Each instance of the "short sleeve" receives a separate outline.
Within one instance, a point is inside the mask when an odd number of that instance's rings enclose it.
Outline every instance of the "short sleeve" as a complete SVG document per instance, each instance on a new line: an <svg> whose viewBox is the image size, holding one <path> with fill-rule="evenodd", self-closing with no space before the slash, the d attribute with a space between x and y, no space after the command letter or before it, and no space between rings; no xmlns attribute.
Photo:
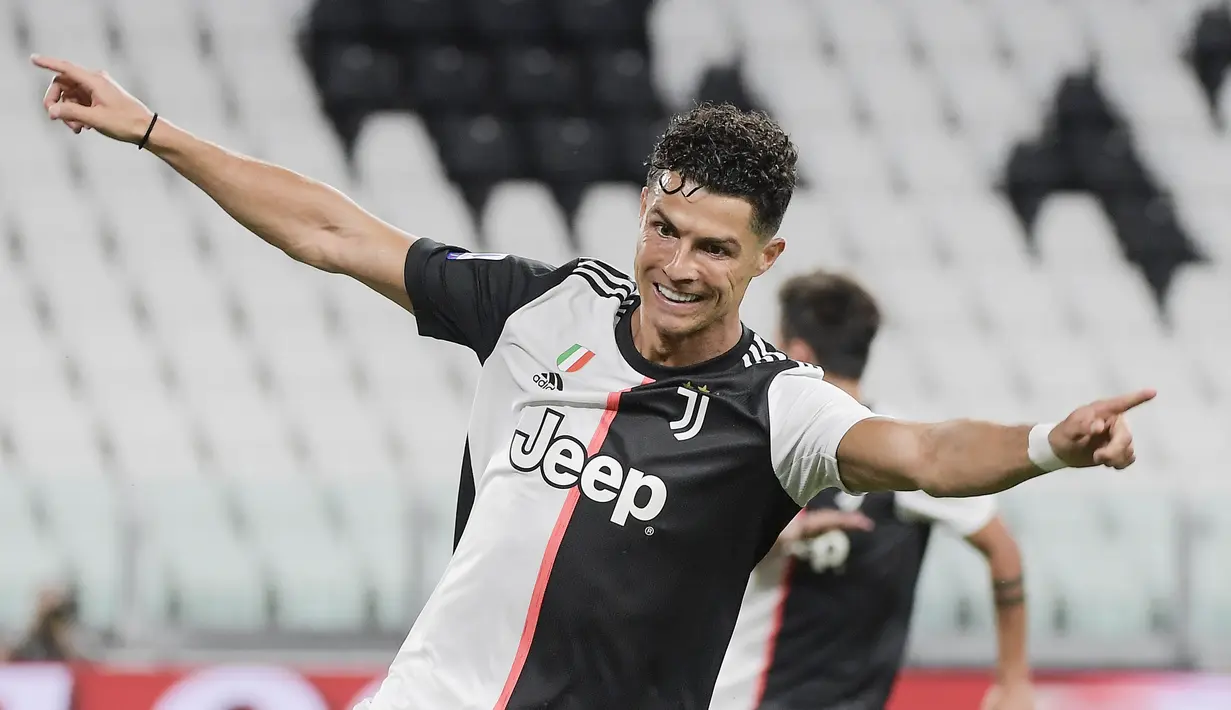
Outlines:
<svg viewBox="0 0 1231 710"><path fill-rule="evenodd" d="M404 273L406 289L416 317L420 335L453 342L469 347L483 360L490 356L509 316L559 282L567 272L536 261L505 254L472 253L462 248L444 245L429 239L419 238L411 247L407 256Z"/></svg>
<svg viewBox="0 0 1231 710"><path fill-rule="evenodd" d="M994 496L987 496L956 498L936 498L922 491L903 491L895 494L895 504L899 512L903 516L943 525L961 537L967 537L981 530L995 517L997 511Z"/></svg>
<svg viewBox="0 0 1231 710"><path fill-rule="evenodd" d="M823 489L833 487L846 491L840 479L836 454L841 439L855 424L874 415L869 409L837 387L823 380L823 374L820 368L802 366L786 370L777 375L769 387L768 400L771 454L775 471L784 489L801 507Z"/></svg>

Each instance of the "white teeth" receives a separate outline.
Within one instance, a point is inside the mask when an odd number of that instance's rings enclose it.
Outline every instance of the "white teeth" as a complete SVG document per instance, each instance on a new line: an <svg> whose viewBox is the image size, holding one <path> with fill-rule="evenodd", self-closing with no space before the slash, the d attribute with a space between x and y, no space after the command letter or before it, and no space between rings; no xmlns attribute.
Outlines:
<svg viewBox="0 0 1231 710"><path fill-rule="evenodd" d="M700 300L700 296L693 294L689 294L678 292L661 285L655 285L660 293L670 301L681 303L687 303Z"/></svg>

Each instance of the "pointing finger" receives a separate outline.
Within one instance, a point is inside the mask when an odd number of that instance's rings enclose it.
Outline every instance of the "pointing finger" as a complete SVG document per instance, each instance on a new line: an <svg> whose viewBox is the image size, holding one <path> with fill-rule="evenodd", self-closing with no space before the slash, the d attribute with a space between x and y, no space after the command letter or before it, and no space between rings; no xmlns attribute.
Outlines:
<svg viewBox="0 0 1231 710"><path fill-rule="evenodd" d="M31 60L34 65L55 72L90 90L94 86L92 73L80 66L66 60L38 55L32 55Z"/></svg>
<svg viewBox="0 0 1231 710"><path fill-rule="evenodd" d="M1126 412L1140 405L1153 399L1156 395L1156 391L1152 389L1143 389L1136 392L1108 399L1098 403L1098 409L1114 414L1118 414Z"/></svg>

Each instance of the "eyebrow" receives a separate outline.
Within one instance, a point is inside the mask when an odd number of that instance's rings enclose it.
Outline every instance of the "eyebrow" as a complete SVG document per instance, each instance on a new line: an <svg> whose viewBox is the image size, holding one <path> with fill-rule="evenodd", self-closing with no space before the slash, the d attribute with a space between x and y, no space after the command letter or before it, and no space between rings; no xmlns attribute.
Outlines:
<svg viewBox="0 0 1231 710"><path fill-rule="evenodd" d="M707 235L696 238L700 241L708 243L716 243L726 247L734 251L739 249L739 240L732 236L719 236ZM653 206L650 211L650 217L659 219L669 228L678 233L679 229L659 206Z"/></svg>

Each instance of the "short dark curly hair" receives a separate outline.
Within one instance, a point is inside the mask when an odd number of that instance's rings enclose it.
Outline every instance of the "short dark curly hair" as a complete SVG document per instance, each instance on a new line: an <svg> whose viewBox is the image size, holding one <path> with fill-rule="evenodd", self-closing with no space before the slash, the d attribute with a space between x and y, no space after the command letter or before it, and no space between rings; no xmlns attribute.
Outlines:
<svg viewBox="0 0 1231 710"><path fill-rule="evenodd" d="M765 240L778 232L796 184L797 149L783 129L764 113L742 110L731 104L703 103L685 113L674 116L658 140L648 161L647 185L653 187L666 171L675 171L684 178L716 194L741 198L750 202L753 208L751 229Z"/></svg>
<svg viewBox="0 0 1231 710"><path fill-rule="evenodd" d="M873 342L880 328L881 312L874 298L858 282L847 276L822 270L790 277L781 287L779 293L781 334L784 340L800 339L812 349L817 364L834 375L857 380L863 375Z"/></svg>

